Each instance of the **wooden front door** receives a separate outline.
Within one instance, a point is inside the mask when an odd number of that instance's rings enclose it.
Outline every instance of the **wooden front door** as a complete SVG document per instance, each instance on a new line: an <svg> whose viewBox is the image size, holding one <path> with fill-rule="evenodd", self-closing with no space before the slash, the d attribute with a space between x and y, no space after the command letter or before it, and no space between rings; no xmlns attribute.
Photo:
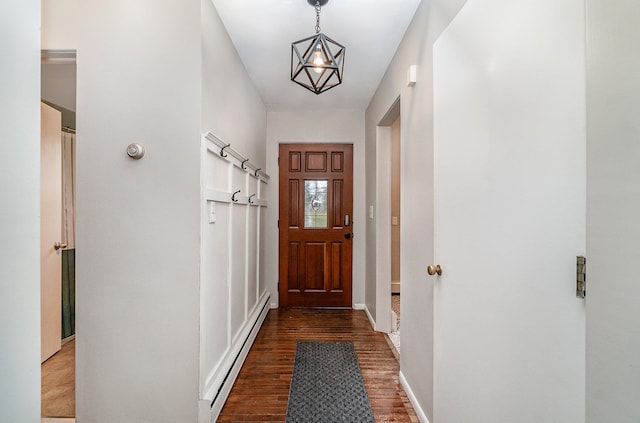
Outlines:
<svg viewBox="0 0 640 423"><path fill-rule="evenodd" d="M281 307L352 307L352 237L353 183L353 146L349 144L280 144L279 158L279 302Z"/></svg>

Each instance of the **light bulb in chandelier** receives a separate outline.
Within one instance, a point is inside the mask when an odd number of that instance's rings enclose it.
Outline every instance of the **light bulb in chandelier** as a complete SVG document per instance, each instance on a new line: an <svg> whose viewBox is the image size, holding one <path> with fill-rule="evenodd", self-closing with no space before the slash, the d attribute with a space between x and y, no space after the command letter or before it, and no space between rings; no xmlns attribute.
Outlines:
<svg viewBox="0 0 640 423"><path fill-rule="evenodd" d="M322 73L324 69L324 66L327 64L324 59L322 52L321 46L319 45L318 45L315 50L314 54L313 55L313 63L314 67L312 68L315 73Z"/></svg>

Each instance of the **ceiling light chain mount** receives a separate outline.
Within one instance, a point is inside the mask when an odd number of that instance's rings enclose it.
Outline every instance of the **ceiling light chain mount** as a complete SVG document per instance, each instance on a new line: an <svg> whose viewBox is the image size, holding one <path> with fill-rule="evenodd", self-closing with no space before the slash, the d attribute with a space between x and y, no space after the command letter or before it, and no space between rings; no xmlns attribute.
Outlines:
<svg viewBox="0 0 640 423"><path fill-rule="evenodd" d="M342 83L342 78L344 63L345 47L323 34L320 29L320 15L321 7L327 4L329 0L306 0L310 5L314 6L316 13L316 35L293 42L291 48L291 80L313 92L319 94Z"/></svg>
<svg viewBox="0 0 640 423"><path fill-rule="evenodd" d="M315 8L316 14L316 24L315 28L316 34L320 33L321 32L320 23L320 18L321 6L319 1L316 1L314 8ZM308 2L314 1L312 0L308 0Z"/></svg>

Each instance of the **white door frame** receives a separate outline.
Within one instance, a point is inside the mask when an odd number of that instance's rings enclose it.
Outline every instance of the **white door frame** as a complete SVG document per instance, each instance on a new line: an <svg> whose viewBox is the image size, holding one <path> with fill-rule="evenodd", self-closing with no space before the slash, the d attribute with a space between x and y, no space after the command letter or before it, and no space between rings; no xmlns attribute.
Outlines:
<svg viewBox="0 0 640 423"><path fill-rule="evenodd" d="M375 224L376 232L376 319L375 330L387 333L391 332L391 192L391 126L396 119L400 117L400 97L398 96L376 128L376 177L377 185L376 189Z"/></svg>

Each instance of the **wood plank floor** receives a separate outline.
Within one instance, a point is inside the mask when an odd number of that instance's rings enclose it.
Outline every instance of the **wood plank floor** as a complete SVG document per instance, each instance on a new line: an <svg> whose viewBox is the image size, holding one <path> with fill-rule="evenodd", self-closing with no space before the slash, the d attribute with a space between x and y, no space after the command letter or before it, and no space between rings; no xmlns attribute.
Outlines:
<svg viewBox="0 0 640 423"><path fill-rule="evenodd" d="M41 369L41 411L43 417L75 417L75 339L62 345L62 349L42 364Z"/></svg>
<svg viewBox="0 0 640 423"><path fill-rule="evenodd" d="M285 422L289 387L291 378L296 341L350 341L354 344L376 422L419 422L417 417L399 381L399 364L384 334L373 331L364 312L351 310L281 309L271 309L233 387L229 397L217 422Z"/></svg>

